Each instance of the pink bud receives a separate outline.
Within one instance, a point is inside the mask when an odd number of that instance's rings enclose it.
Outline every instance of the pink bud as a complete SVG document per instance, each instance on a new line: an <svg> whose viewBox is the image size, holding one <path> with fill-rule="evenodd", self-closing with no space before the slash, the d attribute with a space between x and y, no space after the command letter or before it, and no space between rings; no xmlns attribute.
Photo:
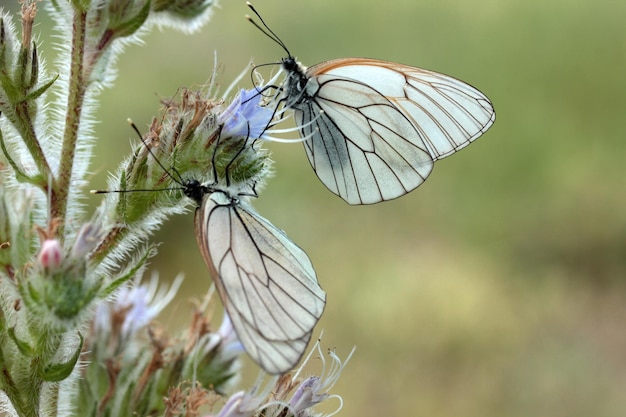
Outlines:
<svg viewBox="0 0 626 417"><path fill-rule="evenodd" d="M41 266L47 269L51 270L55 270L59 268L63 261L64 257L64 253L59 241L55 239L48 239L42 242L40 251L38 255L38 260Z"/></svg>

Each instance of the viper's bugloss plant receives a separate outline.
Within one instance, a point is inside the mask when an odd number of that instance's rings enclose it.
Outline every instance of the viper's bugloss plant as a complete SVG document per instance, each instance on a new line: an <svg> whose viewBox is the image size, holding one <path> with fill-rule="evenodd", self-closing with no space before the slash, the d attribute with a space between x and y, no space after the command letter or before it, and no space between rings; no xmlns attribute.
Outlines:
<svg viewBox="0 0 626 417"><path fill-rule="evenodd" d="M318 377L300 378L301 371L275 378L264 391L258 386L225 399L237 380L241 346L227 315L219 328L210 320L216 308L210 294L195 306L187 327L173 336L153 322L161 310L173 300L180 283L178 277L169 288L159 284L157 275L140 283L148 259L157 253L149 238L169 216L186 211L195 202L184 194L184 180L193 179L209 184L238 182L257 192L270 171L269 154L250 138L263 138L275 112L264 106L256 90L243 90L233 99L215 96L210 87L202 91L185 90L166 103L142 139L109 180L110 189L118 192L105 194L95 213L85 213L88 168L92 161L98 92L113 85L116 60L125 45L136 42L154 25L191 32L205 24L213 11L213 0L142 0L126 1L52 0L45 2L23 1L19 17L0 10L0 411L15 416L195 416L204 411L223 416L315 415L312 406L332 396L328 393L343 366L332 352L332 366ZM59 54L50 70L43 63L34 33L38 5L44 5L54 20Z"/></svg>

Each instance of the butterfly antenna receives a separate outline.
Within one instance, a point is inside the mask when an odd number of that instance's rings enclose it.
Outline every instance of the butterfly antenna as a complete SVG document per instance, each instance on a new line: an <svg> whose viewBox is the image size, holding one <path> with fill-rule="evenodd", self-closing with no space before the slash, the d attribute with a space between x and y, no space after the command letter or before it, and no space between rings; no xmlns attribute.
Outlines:
<svg viewBox="0 0 626 417"><path fill-rule="evenodd" d="M245 16L253 25L268 37L276 43L286 52L289 57L293 57L284 43L280 38L266 23L260 15L258 11L254 8L252 4L248 1L246 4L258 18L263 26L260 25L249 16Z"/></svg>
<svg viewBox="0 0 626 417"><path fill-rule="evenodd" d="M149 146L144 140L138 128L132 120L128 119L129 123L138 136L141 141L145 146L147 150L152 156L157 163L167 175L169 177L175 182L183 187L183 182L182 177L178 171L172 166L172 169L176 174L179 178L178 179L173 176L168 169L165 168L165 167L152 151Z"/></svg>
<svg viewBox="0 0 626 417"><path fill-rule="evenodd" d="M91 195L92 194L98 194L121 193L144 192L168 191L181 190L181 187L169 187L171 188L147 189L142 189L120 190L90 190Z"/></svg>
<svg viewBox="0 0 626 417"><path fill-rule="evenodd" d="M144 141L140 131L136 125L131 119L127 119L128 122L137 134L142 143L150 154L162 169L174 182L181 187L172 187L156 189L142 189L120 190L90 190L90 194L98 194L121 193L143 192L164 191L171 191L185 189L186 185L179 172L173 167L171 168L179 178L175 178L164 166L151 150L148 144Z"/></svg>

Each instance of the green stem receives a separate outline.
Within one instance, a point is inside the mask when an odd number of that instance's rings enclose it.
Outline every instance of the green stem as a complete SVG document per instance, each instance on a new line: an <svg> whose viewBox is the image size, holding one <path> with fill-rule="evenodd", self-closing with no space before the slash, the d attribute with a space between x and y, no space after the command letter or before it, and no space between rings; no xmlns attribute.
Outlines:
<svg viewBox="0 0 626 417"><path fill-rule="evenodd" d="M27 416L39 417L40 403L40 399L43 382L40 378L31 378L35 373L31 371L31 376L28 382L28 386L22 389L23 393L22 397L26 400L24 402L25 408L20 415ZM40 367L40 358L31 358L30 370L33 371Z"/></svg>
<svg viewBox="0 0 626 417"><path fill-rule="evenodd" d="M50 202L52 218L65 219L73 170L75 153L82 110L87 87L86 82L88 78L84 70L84 60L86 41L86 12L76 10L73 19L73 33L69 82L68 89L68 101L60 164L55 189ZM65 222L61 222L58 237L63 240Z"/></svg>
<svg viewBox="0 0 626 417"><path fill-rule="evenodd" d="M28 417L38 417L39 403L39 395L41 391L42 381L38 380L29 379L18 376L19 382L14 380L9 369L4 365L0 371L1 387L9 399L19 416ZM36 367L37 357L30 359L30 368ZM32 374L32 372L25 371L25 374Z"/></svg>
<svg viewBox="0 0 626 417"><path fill-rule="evenodd" d="M60 384L50 384L48 396L46 399L46 407L54 411L58 410L59 403L58 398L59 400ZM47 414L50 416L54 416L57 414Z"/></svg>
<svg viewBox="0 0 626 417"><path fill-rule="evenodd" d="M17 387L3 358L2 357L2 362L3 366L0 370L0 387L5 393L9 399L11 403L16 410L24 410L26 407L24 403L23 399L20 395L20 391ZM2 351L0 348L0 355L3 356Z"/></svg>

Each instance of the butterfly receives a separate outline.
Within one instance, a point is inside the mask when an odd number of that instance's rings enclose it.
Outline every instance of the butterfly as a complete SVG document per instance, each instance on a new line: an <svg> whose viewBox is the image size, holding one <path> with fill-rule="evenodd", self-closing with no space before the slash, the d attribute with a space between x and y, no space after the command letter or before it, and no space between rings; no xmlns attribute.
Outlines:
<svg viewBox="0 0 626 417"><path fill-rule="evenodd" d="M286 76L273 102L278 108L278 114L291 110L303 141L308 159L317 176L328 189L352 205L372 204L397 198L420 186L431 173L435 161L446 157L463 148L482 135L495 122L495 111L491 102L483 93L465 82L440 73L392 62L367 58L346 58L330 60L306 68L293 57L283 42L267 25L256 10L248 3L263 27L248 17L253 24L287 53L287 57L282 59L281 66Z"/></svg>
<svg viewBox="0 0 626 417"><path fill-rule="evenodd" d="M325 304L325 294L317 282L315 271L306 253L288 238L286 234L254 211L251 206L225 190L210 190L201 185L199 194L195 184L185 183L185 195L202 195L195 213L195 231L197 243L205 263L214 278L215 285L240 341L251 358L267 372L273 374L286 372L296 365L306 349L314 327L322 314Z"/></svg>
<svg viewBox="0 0 626 417"><path fill-rule="evenodd" d="M197 205L194 221L196 240L203 259L210 272L219 295L239 340L250 357L268 373L277 374L286 372L294 368L304 354L314 328L324 310L326 295L320 286L310 259L304 251L288 238L286 234L256 212L248 202L248 198L256 195L253 184L250 191L242 191L241 186L230 182L226 171L226 185L221 185L216 182L204 184L195 179L184 179L175 168L172 173L164 167L146 144L146 148L169 178L179 186L161 190L180 190ZM215 168L215 159L213 159L214 178L218 178ZM216 153L220 138L214 147ZM149 190L126 190L121 192Z"/></svg>

